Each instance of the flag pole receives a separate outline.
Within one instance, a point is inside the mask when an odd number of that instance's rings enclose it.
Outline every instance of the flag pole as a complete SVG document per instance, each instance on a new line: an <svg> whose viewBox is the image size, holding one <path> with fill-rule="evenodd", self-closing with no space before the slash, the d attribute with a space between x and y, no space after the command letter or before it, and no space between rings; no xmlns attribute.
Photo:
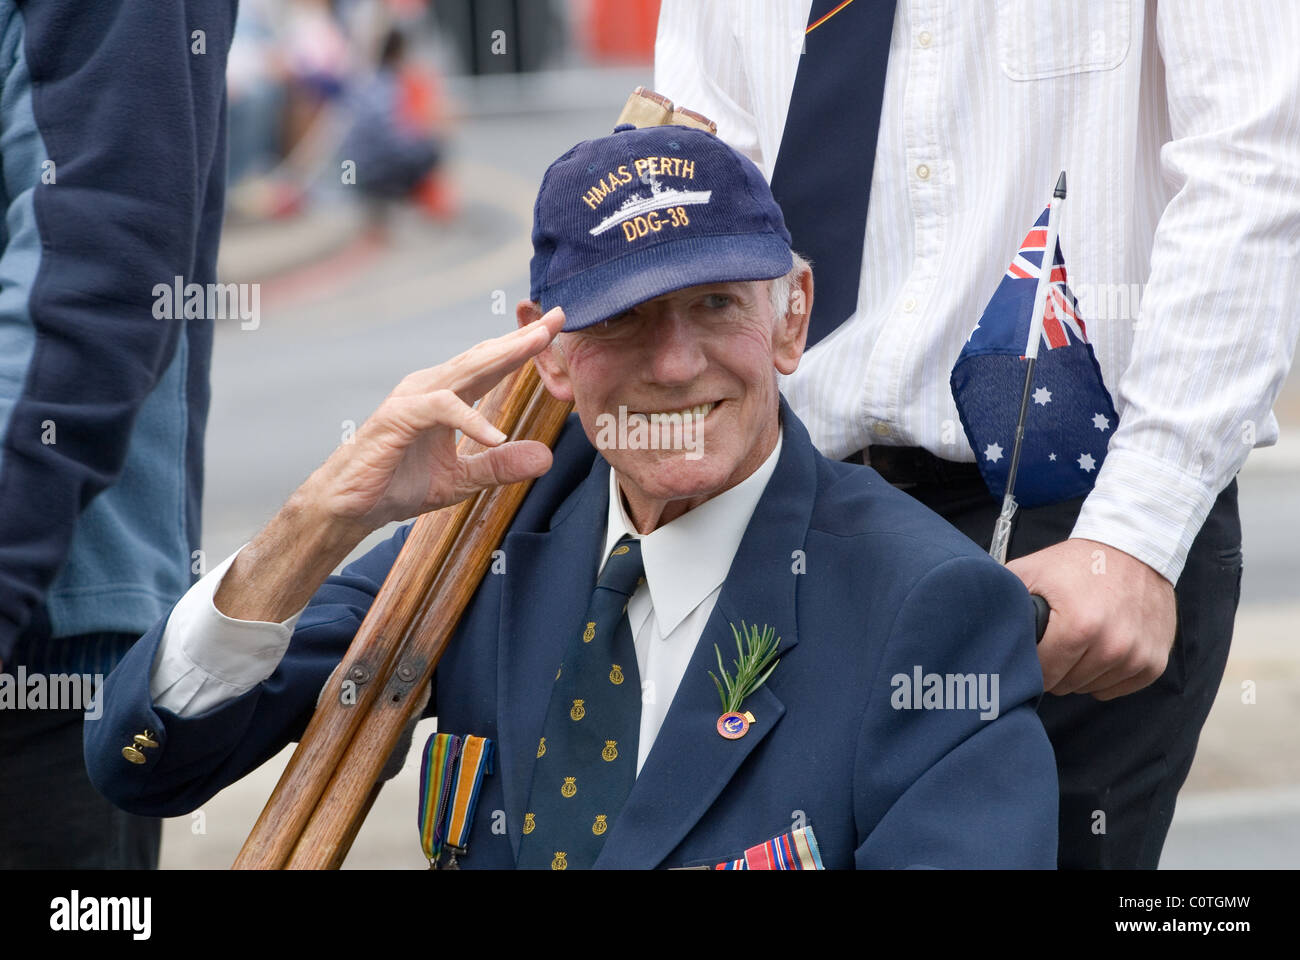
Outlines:
<svg viewBox="0 0 1300 960"><path fill-rule="evenodd" d="M1014 498L1014 489L1021 452L1028 406L1049 292L1059 229L1059 215L1061 203L1066 195L1066 176L1063 170L1058 178L1049 207L1047 230L1039 272L1030 327L1024 355L1027 365L1019 413L1003 502L988 553L1000 563L1005 564L1013 518L1017 509L1017 504Z"/></svg>

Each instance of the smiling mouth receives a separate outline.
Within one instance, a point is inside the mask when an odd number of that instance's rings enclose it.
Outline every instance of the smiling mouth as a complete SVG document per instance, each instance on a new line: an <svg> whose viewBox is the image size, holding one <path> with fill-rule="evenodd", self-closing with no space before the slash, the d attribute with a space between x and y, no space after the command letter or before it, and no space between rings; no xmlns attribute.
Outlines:
<svg viewBox="0 0 1300 960"><path fill-rule="evenodd" d="M659 420L680 417L684 420L688 418L698 421L707 417L722 401L715 401L672 410L658 411L629 411L628 418L637 417L649 420Z"/></svg>

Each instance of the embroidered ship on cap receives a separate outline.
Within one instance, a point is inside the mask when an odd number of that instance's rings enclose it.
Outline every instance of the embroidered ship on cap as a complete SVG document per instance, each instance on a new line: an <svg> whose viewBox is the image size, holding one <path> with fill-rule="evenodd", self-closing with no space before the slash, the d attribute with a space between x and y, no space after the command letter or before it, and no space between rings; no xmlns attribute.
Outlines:
<svg viewBox="0 0 1300 960"><path fill-rule="evenodd" d="M589 231L591 235L596 236L629 219L649 212L687 204L699 204L708 203L713 190L684 190L668 187L662 187L654 175L648 175L642 179L650 184L652 194L648 197L634 196L627 198L615 212Z"/></svg>

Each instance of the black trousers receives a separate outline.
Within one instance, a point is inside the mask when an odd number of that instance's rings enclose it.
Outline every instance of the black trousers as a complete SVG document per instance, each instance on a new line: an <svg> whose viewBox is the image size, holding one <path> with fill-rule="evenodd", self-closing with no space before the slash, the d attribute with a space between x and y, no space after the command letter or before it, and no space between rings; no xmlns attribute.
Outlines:
<svg viewBox="0 0 1300 960"><path fill-rule="evenodd" d="M161 841L161 819L135 816L117 808L95 790L86 773L83 752L83 713L78 710L0 710L0 869L156 869Z"/></svg>
<svg viewBox="0 0 1300 960"><path fill-rule="evenodd" d="M1038 710L1055 750L1061 791L1058 864L1063 868L1156 868L1172 818L1177 794L1187 776L1201 731L1220 684L1228 657L1243 568L1236 478L1220 494L1194 542L1175 589L1178 625L1166 672L1152 685L1135 693L1102 703L1088 694L1044 695ZM986 550L1001 506L977 480L895 484L941 515ZM1019 512L1007 552L1010 560L1067 540L1084 501L1078 499Z"/></svg>

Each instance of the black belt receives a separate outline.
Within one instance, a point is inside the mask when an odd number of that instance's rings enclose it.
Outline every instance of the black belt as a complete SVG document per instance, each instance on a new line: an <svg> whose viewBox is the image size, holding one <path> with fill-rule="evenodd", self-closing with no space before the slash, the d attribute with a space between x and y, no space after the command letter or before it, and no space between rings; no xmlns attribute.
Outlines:
<svg viewBox="0 0 1300 960"><path fill-rule="evenodd" d="M873 445L844 459L850 462L866 463L878 472L889 483L897 485L927 485L950 486L965 484L983 485L984 481L976 464L950 461L939 458L921 447L906 447Z"/></svg>

